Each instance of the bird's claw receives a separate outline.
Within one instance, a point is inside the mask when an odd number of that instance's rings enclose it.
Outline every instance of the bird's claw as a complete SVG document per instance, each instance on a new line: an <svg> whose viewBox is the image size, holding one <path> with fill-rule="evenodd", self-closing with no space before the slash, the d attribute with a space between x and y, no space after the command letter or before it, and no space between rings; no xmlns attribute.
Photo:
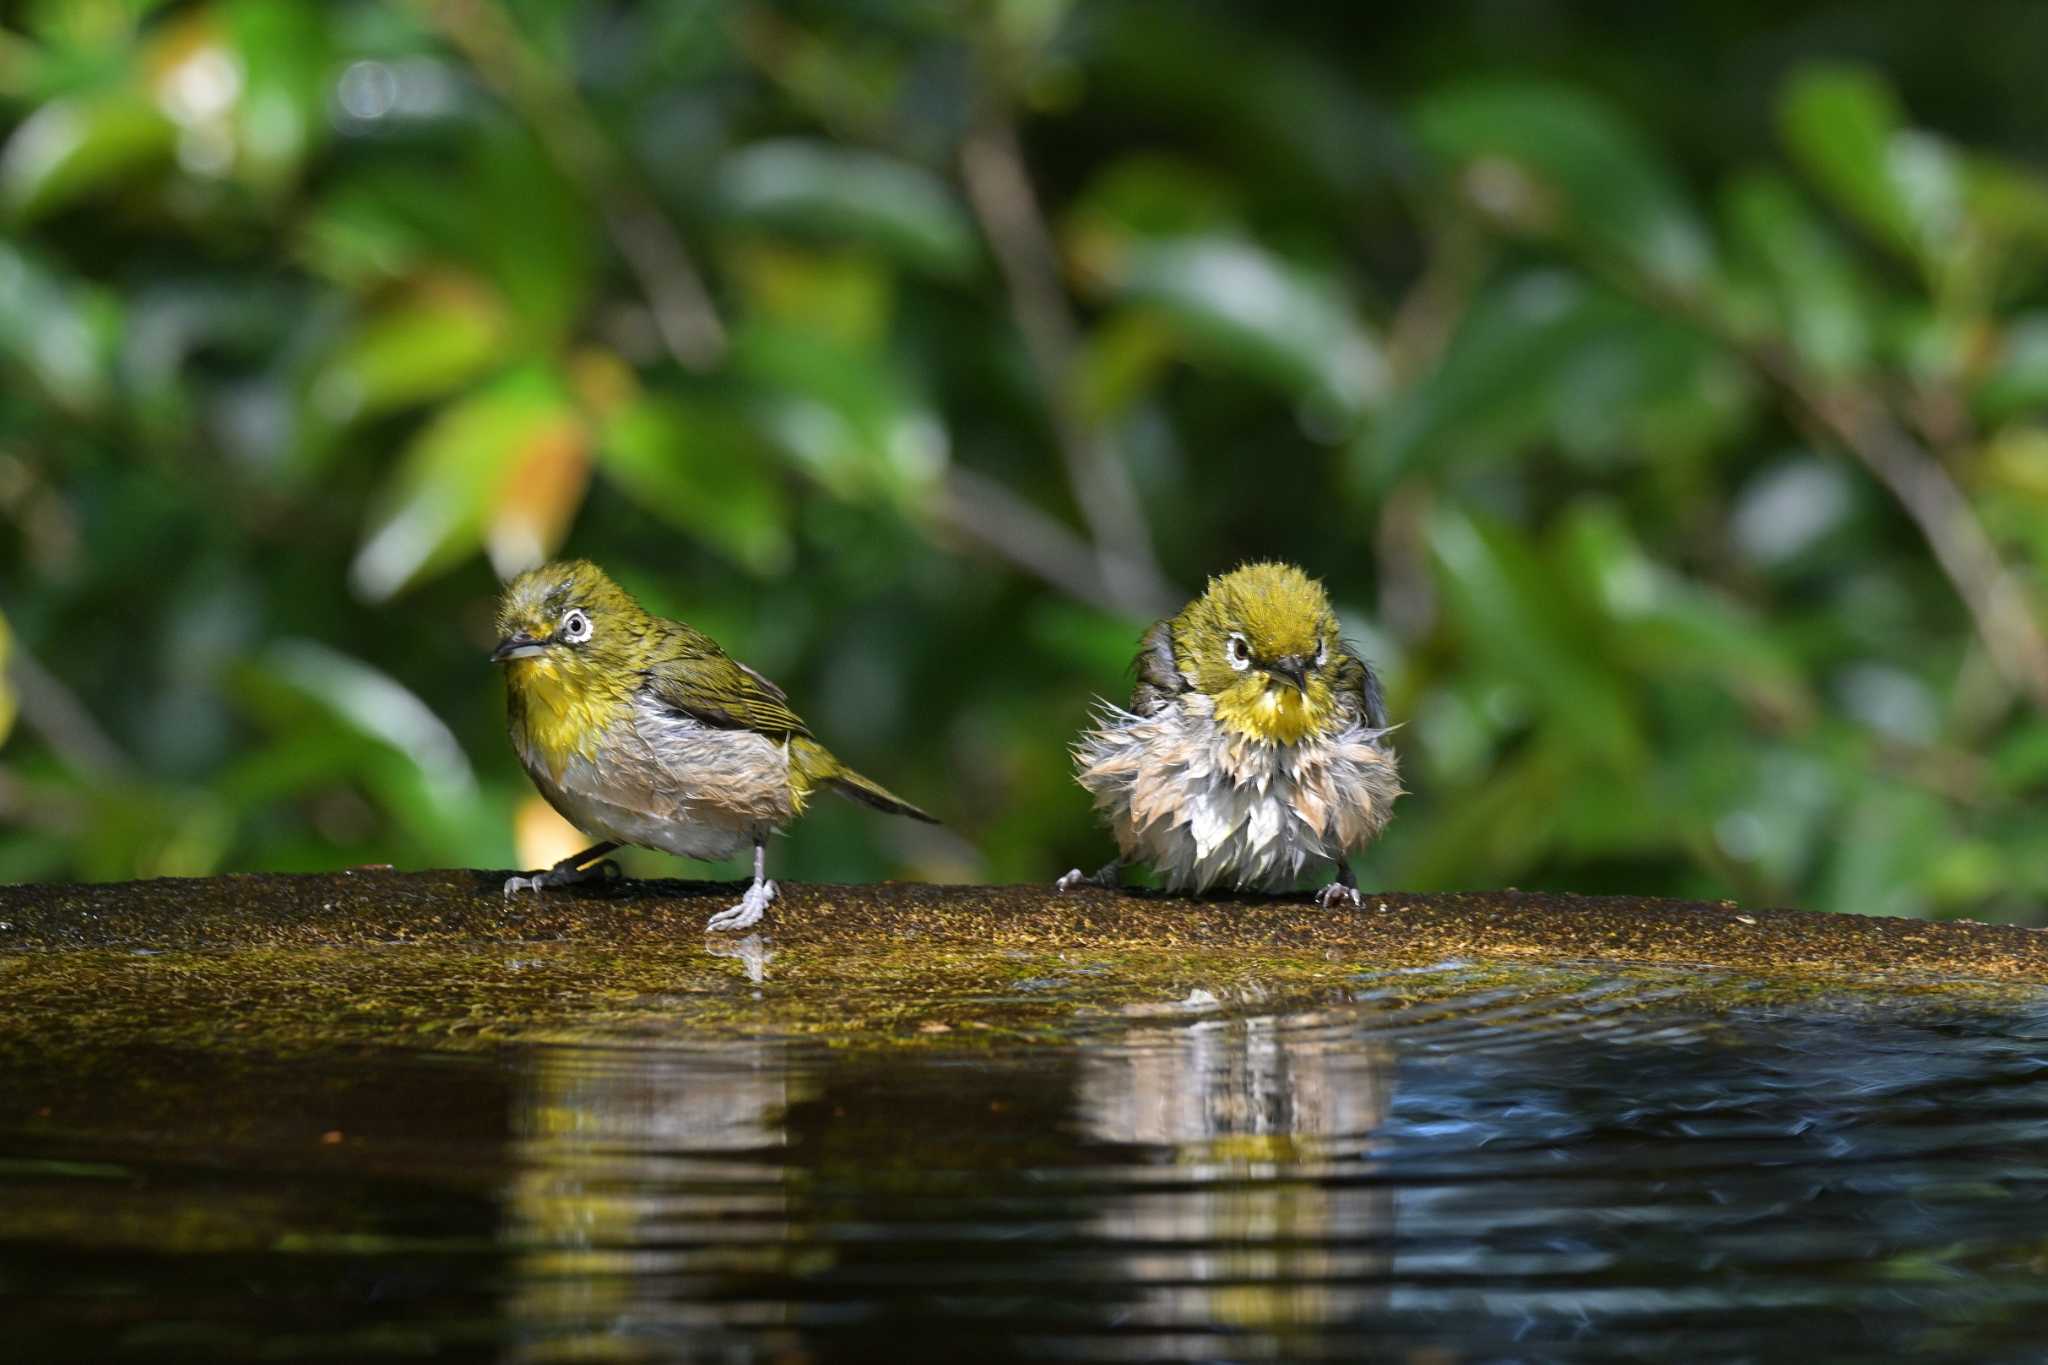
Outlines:
<svg viewBox="0 0 2048 1365"><path fill-rule="evenodd" d="M768 906L778 895L777 884L772 881L757 881L751 885L739 903L711 917L705 927L707 932L722 932L747 928L759 922Z"/></svg>
<svg viewBox="0 0 2048 1365"><path fill-rule="evenodd" d="M537 893L547 888L575 884L588 880L614 881L623 879L623 870L615 860L608 858L581 868L558 866L530 874L510 876L504 884L503 895L509 899L519 892L530 890Z"/></svg>
<svg viewBox="0 0 2048 1365"><path fill-rule="evenodd" d="M1063 893L1079 887L1092 887L1108 890L1116 890L1120 883L1123 862L1120 858L1112 860L1092 874L1085 874L1078 866L1055 880L1054 887L1056 893Z"/></svg>
<svg viewBox="0 0 2048 1365"><path fill-rule="evenodd" d="M1323 887L1316 898L1324 908L1330 908L1342 902L1356 908L1362 906L1362 895L1357 887L1340 882L1333 882Z"/></svg>

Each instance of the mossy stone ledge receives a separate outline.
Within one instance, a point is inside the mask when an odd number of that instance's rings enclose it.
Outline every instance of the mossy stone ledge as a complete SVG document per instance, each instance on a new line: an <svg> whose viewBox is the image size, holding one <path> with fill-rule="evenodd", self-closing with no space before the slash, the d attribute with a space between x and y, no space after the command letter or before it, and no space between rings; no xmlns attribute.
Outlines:
<svg viewBox="0 0 2048 1365"><path fill-rule="evenodd" d="M1422 965L1446 960L1691 965L1767 975L1816 974L2048 985L2048 933L2018 926L1871 917L1642 898L1503 891L1438 894L1368 892L1363 907L1323 909L1304 896L1179 898L1151 892L1086 889L1062 895L1045 886L787 884L760 932L779 949L898 949L908 944L1023 951L1165 948ZM615 948L696 941L708 916L733 901L743 884L657 880L615 882L505 898L504 871L354 869L330 874L258 874L106 884L24 885L0 888L0 954L85 949L184 951L419 943L557 942Z"/></svg>

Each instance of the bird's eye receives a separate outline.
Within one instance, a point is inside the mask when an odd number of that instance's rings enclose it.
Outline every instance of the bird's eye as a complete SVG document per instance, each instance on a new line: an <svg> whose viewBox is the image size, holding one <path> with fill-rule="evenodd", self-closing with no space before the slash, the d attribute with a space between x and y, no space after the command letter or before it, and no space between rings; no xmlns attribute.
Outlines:
<svg viewBox="0 0 2048 1365"><path fill-rule="evenodd" d="M1314 661L1315 667L1320 668L1326 664L1328 656L1328 643L1326 639L1320 643Z"/></svg>
<svg viewBox="0 0 2048 1365"><path fill-rule="evenodd" d="M572 609L562 618L561 631L562 638L569 643L580 643L589 639L592 633L591 623L586 614L578 609Z"/></svg>
<svg viewBox="0 0 2048 1365"><path fill-rule="evenodd" d="M1242 670L1249 666L1251 654L1247 640L1242 635L1231 634L1226 654L1233 669Z"/></svg>

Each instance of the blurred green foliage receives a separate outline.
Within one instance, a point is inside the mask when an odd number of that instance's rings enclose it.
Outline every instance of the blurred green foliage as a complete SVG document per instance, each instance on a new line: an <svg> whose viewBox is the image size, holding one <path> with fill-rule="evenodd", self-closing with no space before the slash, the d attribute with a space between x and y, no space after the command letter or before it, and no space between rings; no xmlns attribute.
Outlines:
<svg viewBox="0 0 2048 1365"><path fill-rule="evenodd" d="M1745 898L1862 911L2036 919L2047 887L2048 181L2024 159L2048 92L2032 71L2048 10L1996 3L1963 27L1917 7L1443 5L1369 17L1340 7L993 0L820 3L30 0L0 27L0 651L0 878L102 877L378 862L511 865L526 787L503 739L489 624L496 577L559 549L584 554L778 679L840 753L949 821L939 833L823 807L777 857L784 876L1040 879L1106 855L1064 751L1096 693L1114 697L1146 620L1244 556L1285 556L1324 578L1388 682L1411 793L1363 876L1383 887L1542 886Z"/></svg>

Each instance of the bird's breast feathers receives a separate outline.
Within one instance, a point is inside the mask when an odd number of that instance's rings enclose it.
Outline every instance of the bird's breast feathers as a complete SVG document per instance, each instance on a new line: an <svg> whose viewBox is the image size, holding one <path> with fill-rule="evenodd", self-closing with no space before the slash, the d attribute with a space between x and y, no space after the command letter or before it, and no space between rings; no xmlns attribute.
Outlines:
<svg viewBox="0 0 2048 1365"><path fill-rule="evenodd" d="M1205 695L1191 693L1145 717L1109 706L1076 748L1077 776L1104 812L1125 857L1149 862L1175 890L1203 890L1215 885L1270 891L1290 884L1317 863L1341 857L1371 841L1382 829L1400 792L1395 756L1380 740L1385 733L1352 716L1292 744L1264 740L1218 722L1215 704Z"/></svg>
<svg viewBox="0 0 2048 1365"><path fill-rule="evenodd" d="M550 748L543 736L562 722L515 712L511 737L524 765L550 803L585 833L696 858L715 859L727 856L757 835L785 825L798 810L787 746L750 730L718 728L676 711L643 691L599 725L586 724Z"/></svg>
<svg viewBox="0 0 2048 1365"><path fill-rule="evenodd" d="M608 733L631 717L630 696L611 689L595 687L545 656L512 661L507 672L510 726L516 747L530 766L537 761L558 781L571 758L593 759Z"/></svg>

